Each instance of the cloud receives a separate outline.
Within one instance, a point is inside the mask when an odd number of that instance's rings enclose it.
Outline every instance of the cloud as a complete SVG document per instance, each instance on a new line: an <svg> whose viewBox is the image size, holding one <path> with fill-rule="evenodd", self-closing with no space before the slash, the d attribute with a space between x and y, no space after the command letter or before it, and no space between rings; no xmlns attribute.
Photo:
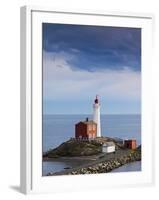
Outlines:
<svg viewBox="0 0 159 200"><path fill-rule="evenodd" d="M58 100L62 99L69 100L69 99L74 100L84 100L90 97L94 97L94 95L98 94L104 99L110 99L129 100L133 101L134 100L140 100L141 92L141 75L140 71L133 71L131 67L125 66L120 70L104 69L104 67L92 72L87 70L76 68L76 66L71 65L71 60L75 60L77 58L67 53L62 51L57 53L44 51L43 56L43 84L44 100Z"/></svg>
<svg viewBox="0 0 159 200"><path fill-rule="evenodd" d="M43 23L43 50L50 52L61 52L61 50L71 54L78 54L78 59L71 63L82 69L83 65L89 72L89 68L108 67L114 69L122 69L123 66L129 66L137 71L141 71L141 28L112 27L106 26L98 26L62 24ZM101 66L98 66L98 62L102 64Z"/></svg>

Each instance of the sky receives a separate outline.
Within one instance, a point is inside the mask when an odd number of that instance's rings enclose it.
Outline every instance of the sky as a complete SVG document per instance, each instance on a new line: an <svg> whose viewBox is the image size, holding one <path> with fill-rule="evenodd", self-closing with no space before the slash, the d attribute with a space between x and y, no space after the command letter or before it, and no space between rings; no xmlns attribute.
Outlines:
<svg viewBox="0 0 159 200"><path fill-rule="evenodd" d="M98 26L59 24L43 23L43 106L43 114L91 114L93 102L96 94L98 94L100 99L101 109L102 114L141 114L141 28L114 27Z"/></svg>

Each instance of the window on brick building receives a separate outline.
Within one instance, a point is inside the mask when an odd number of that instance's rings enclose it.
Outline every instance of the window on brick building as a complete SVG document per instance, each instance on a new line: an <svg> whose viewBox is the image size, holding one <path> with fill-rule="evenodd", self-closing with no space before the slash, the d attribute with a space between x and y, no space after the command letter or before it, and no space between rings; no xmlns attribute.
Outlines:
<svg viewBox="0 0 159 200"><path fill-rule="evenodd" d="M92 129L92 125L89 125L88 128L89 131L93 130Z"/></svg>

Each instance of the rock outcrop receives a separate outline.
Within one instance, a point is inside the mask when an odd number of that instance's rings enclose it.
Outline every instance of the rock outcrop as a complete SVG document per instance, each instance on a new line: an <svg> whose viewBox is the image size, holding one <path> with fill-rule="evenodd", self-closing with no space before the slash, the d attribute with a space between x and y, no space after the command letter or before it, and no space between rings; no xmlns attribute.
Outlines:
<svg viewBox="0 0 159 200"><path fill-rule="evenodd" d="M102 138L97 138L93 140L87 141L79 141L75 139L71 139L63 143L56 148L48 151L43 154L43 158L52 158L65 157L82 156L87 156L96 155L102 152L102 143L109 141L107 142L111 142L110 141L114 142L116 150L121 149L123 148L121 144L117 143L116 141L111 138L105 137L100 137Z"/></svg>
<svg viewBox="0 0 159 200"><path fill-rule="evenodd" d="M101 153L101 144L99 142L93 141L78 141L73 139L69 139L71 140L66 141L56 148L48 151L49 152L44 153L43 158L54 158L63 157L68 156L66 157L81 156L86 156L95 155L99 153Z"/></svg>

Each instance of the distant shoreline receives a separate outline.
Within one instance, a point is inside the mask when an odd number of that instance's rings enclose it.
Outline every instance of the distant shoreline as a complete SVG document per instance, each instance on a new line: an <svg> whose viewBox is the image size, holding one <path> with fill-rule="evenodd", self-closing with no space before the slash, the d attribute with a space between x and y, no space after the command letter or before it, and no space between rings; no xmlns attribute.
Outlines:
<svg viewBox="0 0 159 200"><path fill-rule="evenodd" d="M44 114L43 112L43 116L50 116L48 115L53 116L59 116L57 115L61 116L66 115L71 115L69 116L74 115L88 116L92 116L91 112L90 114ZM130 114L132 113L124 114L110 114L106 113L108 114L102 114L101 112L101 115L108 115L106 116L113 115L123 115L121 116L128 115L141 115L141 113L134 113Z"/></svg>

